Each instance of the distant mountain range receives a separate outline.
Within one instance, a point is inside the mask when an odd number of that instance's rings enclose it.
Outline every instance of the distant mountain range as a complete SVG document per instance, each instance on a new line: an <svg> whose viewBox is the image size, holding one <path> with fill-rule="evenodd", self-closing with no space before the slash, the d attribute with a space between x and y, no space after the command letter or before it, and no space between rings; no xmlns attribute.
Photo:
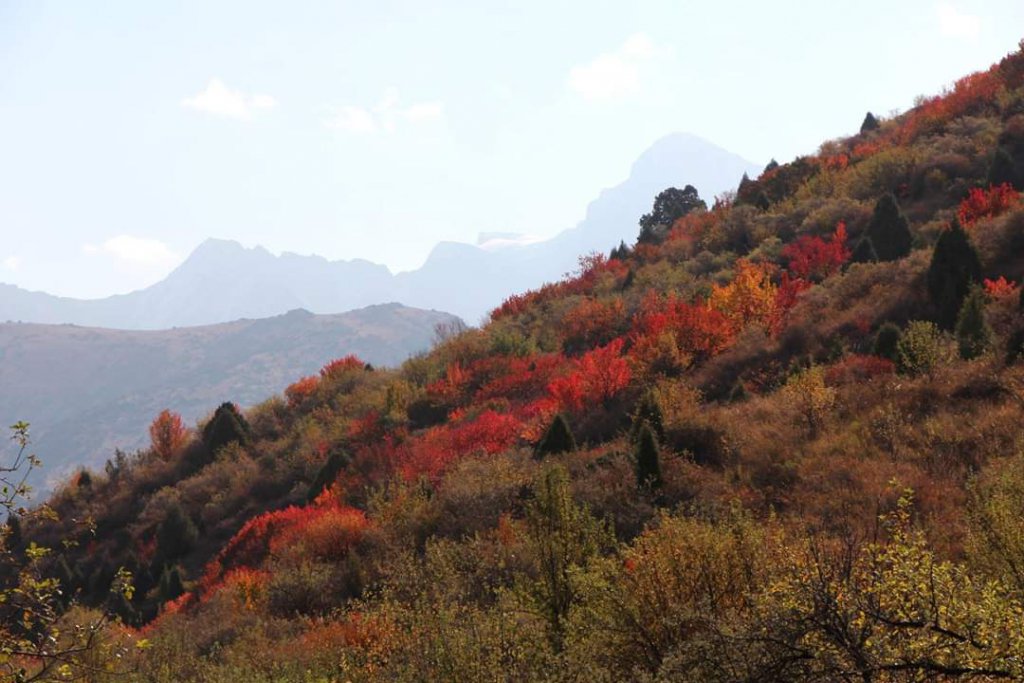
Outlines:
<svg viewBox="0 0 1024 683"><path fill-rule="evenodd" d="M22 323L0 323L0 419L5 426L19 419L32 422L33 449L44 460L46 479L52 481L75 466L99 466L119 448L129 450L143 446L149 422L164 407L178 411L190 424L225 400L248 406L280 391L301 376L315 372L329 360L352 353L375 365L395 366L412 354L429 349L436 325L457 323L457 319L449 314L386 303L336 315L317 315L301 310L261 320L244 320L209 326L158 331L132 331Z"/></svg>
<svg viewBox="0 0 1024 683"><path fill-rule="evenodd" d="M276 257L261 247L248 249L235 242L209 239L163 281L139 291L95 300L70 299L0 284L0 320L46 323L65 323L123 329L155 329L218 323L241 318L262 318L301 308L324 315L395 300L409 306L450 311L474 325L508 296L557 279L575 267L580 256L593 251L606 252L623 240L631 244L636 238L638 217L650 210L655 194L669 186L694 185L709 202L714 196L737 186L743 172L758 175L759 167L700 138L686 134L673 134L659 140L634 163L626 181L603 192L588 206L583 222L547 240L522 244L510 235L498 235L483 245L448 242L439 243L419 270L393 274L384 266L361 260L335 261L286 253Z"/></svg>

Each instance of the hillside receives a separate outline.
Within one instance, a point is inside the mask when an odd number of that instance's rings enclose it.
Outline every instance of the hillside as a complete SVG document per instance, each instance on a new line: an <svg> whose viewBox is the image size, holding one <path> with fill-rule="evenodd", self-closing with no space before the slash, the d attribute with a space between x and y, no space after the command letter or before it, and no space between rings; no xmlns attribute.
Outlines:
<svg viewBox="0 0 1024 683"><path fill-rule="evenodd" d="M420 269L393 275L386 267L361 260L329 261L321 257L286 253L276 257L260 247L248 249L232 241L208 239L163 281L142 290L98 300L62 298L0 284L0 320L70 324L125 329L154 329L212 324L243 318L263 318L302 308L318 314L334 314L374 304L396 301L413 307L450 311L473 325L509 295L556 280L574 268L580 255L633 239L635 217L649 208L651 196L668 186L692 184L710 197L734 188L743 173L756 171L751 163L695 136L677 133L656 141L634 164L626 181L604 192L590 205L582 222L551 239L523 246L513 244L496 249L461 243L439 243Z"/></svg>
<svg viewBox="0 0 1024 683"><path fill-rule="evenodd" d="M47 456L45 472L51 485L81 466L98 467L118 449L130 452L147 444L146 427L160 410L172 408L190 425L227 397L246 407L286 387L296 377L314 372L328 360L354 353L374 365L393 366L430 347L436 325L454 322L452 315L387 304L331 316L318 316L299 310L272 318L238 321L217 325L145 332L19 323L0 323L0 417L5 424L31 417L36 448Z"/></svg>
<svg viewBox="0 0 1024 683"><path fill-rule="evenodd" d="M149 681L923 681L1024 679L1024 419L1024 52L1017 52L897 117L866 116L858 134L823 143L817 153L769 168L708 208L685 189L649 196L635 245L584 259L573 277L509 297L482 327L454 335L393 371L371 370L355 359L339 361L244 412L225 402L198 430L163 440L131 459L68 481L48 502L60 521L27 518L18 524L19 553L30 540L58 550L33 565L58 576L77 603L68 620L93 625L113 613L122 623L101 629L104 656ZM121 567L131 572L135 589L125 592Z"/></svg>

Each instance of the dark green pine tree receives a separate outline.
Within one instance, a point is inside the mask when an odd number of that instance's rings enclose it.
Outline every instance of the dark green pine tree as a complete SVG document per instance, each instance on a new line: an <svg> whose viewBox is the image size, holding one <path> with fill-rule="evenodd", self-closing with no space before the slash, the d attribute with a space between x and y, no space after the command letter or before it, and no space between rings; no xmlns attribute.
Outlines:
<svg viewBox="0 0 1024 683"><path fill-rule="evenodd" d="M661 488L662 480L660 464L660 447L654 431L649 424L645 423L640 426L634 451L637 486L642 489L652 489Z"/></svg>
<svg viewBox="0 0 1024 683"><path fill-rule="evenodd" d="M1024 326L1017 328L1010 336L1007 342L1006 353L1006 365L1013 364L1024 358Z"/></svg>
<svg viewBox="0 0 1024 683"><path fill-rule="evenodd" d="M203 441L210 453L214 454L222 448L231 443L247 444L250 436L250 428L244 417L233 403L225 402L218 407L210 421L204 428L202 433Z"/></svg>
<svg viewBox="0 0 1024 683"><path fill-rule="evenodd" d="M180 569L178 565L172 566L165 566L159 581L158 588L161 602L165 602L176 599L186 591L181 576Z"/></svg>
<svg viewBox="0 0 1024 683"><path fill-rule="evenodd" d="M977 253L958 220L954 218L949 228L942 233L935 247L927 276L927 285L929 296L936 310L937 322L943 329L952 330L956 324L959 312L965 298L974 284L980 283L982 274L980 261Z"/></svg>
<svg viewBox="0 0 1024 683"><path fill-rule="evenodd" d="M663 441L665 436L663 414L657 398L652 391L646 391L638 402L633 416L630 434L630 442L636 443L643 425L647 423L654 432L659 441Z"/></svg>
<svg viewBox="0 0 1024 683"><path fill-rule="evenodd" d="M1024 174L1008 149L1000 144L996 150L989 168L987 179L989 184L998 186L1004 183L1009 183L1018 191L1024 190Z"/></svg>
<svg viewBox="0 0 1024 683"><path fill-rule="evenodd" d="M775 169L779 168L780 164L773 157L765 167L763 172L768 173L775 170Z"/></svg>
<svg viewBox="0 0 1024 683"><path fill-rule="evenodd" d="M968 360L976 358L985 352L990 346L994 335L985 317L985 295L980 287L974 286L964 300L958 315L955 331L961 358Z"/></svg>
<svg viewBox="0 0 1024 683"><path fill-rule="evenodd" d="M630 249L622 239L619 245L611 250L609 257L611 259L624 260L630 255Z"/></svg>
<svg viewBox="0 0 1024 683"><path fill-rule="evenodd" d="M750 395L742 379L737 378L728 395L728 401L731 403L738 403L743 402L749 399Z"/></svg>
<svg viewBox="0 0 1024 683"><path fill-rule="evenodd" d="M568 423L564 415L558 413L537 445L535 451L535 458L541 459L547 456L568 452L576 450L576 443Z"/></svg>
<svg viewBox="0 0 1024 683"><path fill-rule="evenodd" d="M873 345L872 354L879 357L888 359L894 362L898 362L898 347L902 332L898 326L888 321L880 327L876 334Z"/></svg>
<svg viewBox="0 0 1024 683"><path fill-rule="evenodd" d="M3 547L7 550L16 552L21 549L23 542L23 536L20 516L10 512L6 521L4 533L4 543Z"/></svg>
<svg viewBox="0 0 1024 683"><path fill-rule="evenodd" d="M851 254L851 261L855 263L865 263L876 262L879 260L872 241L869 237L865 235L858 241Z"/></svg>
<svg viewBox="0 0 1024 683"><path fill-rule="evenodd" d="M881 126L877 118L869 111L865 117L860 128L860 133L865 133L876 130Z"/></svg>
<svg viewBox="0 0 1024 683"><path fill-rule="evenodd" d="M327 460L319 471L309 489L307 496L307 501L311 502L335 481L340 472L351 463L348 455L343 451L338 450L331 453Z"/></svg>
<svg viewBox="0 0 1024 683"><path fill-rule="evenodd" d="M198 538L198 531L192 520L183 510L179 504L175 503L170 506L164 519L159 526L156 533L157 543L157 550L161 559L166 562L179 558L189 551L195 544Z"/></svg>
<svg viewBox="0 0 1024 683"><path fill-rule="evenodd" d="M890 193L881 197L876 203L872 217L867 229L867 235L870 239L878 259L882 261L894 261L907 256L910 252L912 244L912 236L909 229L909 224L902 212L894 195Z"/></svg>

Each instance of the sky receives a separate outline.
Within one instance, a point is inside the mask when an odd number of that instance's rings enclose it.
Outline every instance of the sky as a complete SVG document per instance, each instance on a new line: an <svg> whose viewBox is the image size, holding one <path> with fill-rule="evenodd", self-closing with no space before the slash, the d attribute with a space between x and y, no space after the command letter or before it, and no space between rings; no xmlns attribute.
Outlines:
<svg viewBox="0 0 1024 683"><path fill-rule="evenodd" d="M908 109L918 95L936 93L960 76L986 67L1017 47L1024 22L1021 0L862 0L858 2L603 0L280 2L209 0L179 2L0 0L0 282L67 296L94 298L144 287L164 277L206 238L214 237L332 259L365 258L399 271L419 267L439 240L475 242L480 232L503 231L547 237L576 224L600 190L625 180L632 162L656 140L674 131L690 132L759 164L814 152L824 140L855 133L866 111L885 114Z"/></svg>

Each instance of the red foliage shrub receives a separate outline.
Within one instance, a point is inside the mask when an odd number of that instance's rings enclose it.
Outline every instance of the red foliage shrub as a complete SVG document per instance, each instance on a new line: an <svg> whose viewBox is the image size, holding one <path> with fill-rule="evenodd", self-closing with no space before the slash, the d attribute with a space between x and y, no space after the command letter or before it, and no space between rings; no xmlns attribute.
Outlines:
<svg viewBox="0 0 1024 683"><path fill-rule="evenodd" d="M729 347L734 339L734 331L726 315L703 303L689 304L671 293L664 299L654 292L649 292L645 297L634 319L632 338L635 344L643 346L643 340L654 338L667 331L673 334L679 349L699 360L717 354Z"/></svg>
<svg viewBox="0 0 1024 683"><path fill-rule="evenodd" d="M618 259L611 259L602 254L595 253L579 258L579 269L576 275L555 283L546 284L539 289L511 296L500 306L491 313L491 320L497 320L507 316L523 314L532 307L546 301L576 294L592 294L596 284L605 278L610 278L616 283L620 283L627 276L629 269L627 265Z"/></svg>
<svg viewBox="0 0 1024 683"><path fill-rule="evenodd" d="M827 369L824 378L827 385L834 386L852 383L861 383L869 381L876 377L890 375L895 372L895 366L893 362L887 359L871 355L860 355L854 354L845 357Z"/></svg>
<svg viewBox="0 0 1024 683"><path fill-rule="evenodd" d="M588 352L575 362L573 371L567 375L553 380L548 387L549 393L565 410L578 411L588 404L595 403L605 404L629 385L631 374L628 362L621 355L625 340L618 338L606 345Z"/></svg>
<svg viewBox="0 0 1024 683"><path fill-rule="evenodd" d="M962 201L958 210L958 217L962 225L966 228L972 226L979 220L997 216L1019 204L1020 200L1020 193L1016 192L1008 182L997 186L990 186L987 190L980 188L971 189L967 198Z"/></svg>
<svg viewBox="0 0 1024 683"><path fill-rule="evenodd" d="M625 307L621 298L617 297L606 301L595 299L585 299L567 313L562 320L562 339L564 347L567 351L578 351L607 343L620 334L625 323Z"/></svg>
<svg viewBox="0 0 1024 683"><path fill-rule="evenodd" d="M821 159L821 164L823 168L834 171L840 171L844 170L848 167L850 160L849 156L843 152L835 155L829 156Z"/></svg>
<svg viewBox="0 0 1024 683"><path fill-rule="evenodd" d="M289 525L285 526L270 539L269 549L272 554L287 552L289 548L301 546L305 554L318 559L332 561L343 559L352 547L359 542L368 526L368 522L364 511L332 502L302 509L310 511L306 515Z"/></svg>
<svg viewBox="0 0 1024 683"><path fill-rule="evenodd" d="M479 388L476 394L476 400L482 400L501 397L513 400L528 400L544 393L548 384L568 362L561 354L542 354L516 358L501 358L493 359L502 363L501 371L490 373L494 376Z"/></svg>
<svg viewBox="0 0 1024 683"><path fill-rule="evenodd" d="M159 413L149 426L149 432L151 440L151 448L156 455L163 460L169 460L181 450L188 438L188 433L182 422L181 415L165 409Z"/></svg>
<svg viewBox="0 0 1024 683"><path fill-rule="evenodd" d="M1005 276L1001 276L996 280L985 279L983 284L987 295L993 299L997 299L1016 295L1018 291L1018 285L1011 281L1006 280Z"/></svg>
<svg viewBox="0 0 1024 683"><path fill-rule="evenodd" d="M366 364L361 359L354 355L347 355L347 356L337 359L331 361L322 367L320 371L320 376L324 378L333 378L350 371L357 370L364 370Z"/></svg>
<svg viewBox="0 0 1024 683"><path fill-rule="evenodd" d="M300 405L315 393L320 381L317 376L308 376L300 379L288 386L285 390L285 394L289 407L293 408Z"/></svg>
<svg viewBox="0 0 1024 683"><path fill-rule="evenodd" d="M447 367L445 377L430 384L425 388L430 396L447 403L454 403L464 397L472 377L472 373L466 370L460 363L456 362Z"/></svg>
<svg viewBox="0 0 1024 683"><path fill-rule="evenodd" d="M828 242L817 236L803 235L783 249L781 255L788 262L788 270L798 278L819 281L838 271L850 258L851 253L847 246L847 236L845 222L841 221L837 225L834 233Z"/></svg>
<svg viewBox="0 0 1024 683"><path fill-rule="evenodd" d="M514 415L498 413L492 410L485 410L475 417L462 422L451 422L430 428L410 439L396 450L399 471L406 479L414 479L420 476L436 479L449 464L460 457L480 452L492 454L502 451L517 443L523 425Z"/></svg>
<svg viewBox="0 0 1024 683"><path fill-rule="evenodd" d="M785 328L790 310L796 303L800 293L810 288L812 284L806 280L799 278L790 278L789 272L782 272L780 283L776 290L774 304L769 325L769 330L773 335L777 335Z"/></svg>
<svg viewBox="0 0 1024 683"><path fill-rule="evenodd" d="M986 71L971 74L958 80L951 89L940 95L928 98L905 116L899 134L900 141L904 143L910 142L920 135L936 131L949 121L964 115L974 113L985 107L995 104L996 96L1003 87L997 67L993 67Z"/></svg>

